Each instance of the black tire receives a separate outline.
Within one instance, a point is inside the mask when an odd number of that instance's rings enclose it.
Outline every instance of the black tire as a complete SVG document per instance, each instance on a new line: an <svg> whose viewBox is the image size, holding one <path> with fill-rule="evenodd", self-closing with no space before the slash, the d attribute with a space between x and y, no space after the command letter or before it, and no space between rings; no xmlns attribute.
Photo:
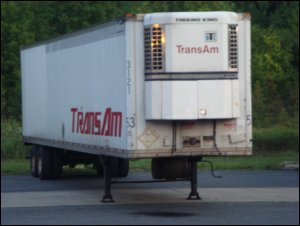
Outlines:
<svg viewBox="0 0 300 226"><path fill-rule="evenodd" d="M111 157L111 177L116 178L119 176L119 158L115 157Z"/></svg>
<svg viewBox="0 0 300 226"><path fill-rule="evenodd" d="M151 162L151 168L152 178L155 179L161 179L164 177L160 174L162 174L161 171L161 166L160 159L158 158L153 158Z"/></svg>
<svg viewBox="0 0 300 226"><path fill-rule="evenodd" d="M102 157L97 157L96 161L95 159L94 167L96 168L97 174L99 177L103 177L104 175L104 169Z"/></svg>
<svg viewBox="0 0 300 226"><path fill-rule="evenodd" d="M36 178L38 177L38 147L34 145L35 146L32 146L30 158L30 165L31 175Z"/></svg>
<svg viewBox="0 0 300 226"><path fill-rule="evenodd" d="M62 175L63 171L63 154L62 150L52 148L54 149L50 150L52 155L52 176L51 174L52 179L60 179Z"/></svg>
<svg viewBox="0 0 300 226"><path fill-rule="evenodd" d="M110 157L111 174L112 179L113 178L117 178L118 177L123 178L127 177L129 170L129 160L115 157ZM104 175L104 166L103 159L99 158L99 160L95 165L95 167L97 171L98 176L103 177Z"/></svg>
<svg viewBox="0 0 300 226"><path fill-rule="evenodd" d="M51 179L52 175L52 159L51 152L50 148L44 147L45 146L40 146L38 150L38 175L41 180L44 180Z"/></svg>
<svg viewBox="0 0 300 226"><path fill-rule="evenodd" d="M96 167L97 175L102 178L104 176L104 172L103 167L102 165L97 165Z"/></svg>
<svg viewBox="0 0 300 226"><path fill-rule="evenodd" d="M129 159L125 159L119 158L118 165L118 177L123 178L127 177L129 172Z"/></svg>

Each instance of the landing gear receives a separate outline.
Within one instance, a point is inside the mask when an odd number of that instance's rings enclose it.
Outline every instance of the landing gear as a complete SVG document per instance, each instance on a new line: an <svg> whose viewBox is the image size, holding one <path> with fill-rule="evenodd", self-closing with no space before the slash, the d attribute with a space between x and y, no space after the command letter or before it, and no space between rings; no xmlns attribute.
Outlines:
<svg viewBox="0 0 300 226"><path fill-rule="evenodd" d="M111 194L111 185L112 183L111 178L114 177L118 177L120 178L127 177L129 170L129 161L128 159L124 159L113 157L102 157L102 161L104 177L105 188L104 189L104 194L102 200L103 203L112 203L114 202L113 198Z"/></svg>
<svg viewBox="0 0 300 226"><path fill-rule="evenodd" d="M190 179L191 187L191 191L187 199L188 200L201 200L201 199L197 191L197 163L198 159L192 159L194 158L190 159L190 165L191 175Z"/></svg>
<svg viewBox="0 0 300 226"><path fill-rule="evenodd" d="M112 157L103 157L104 178L105 182L104 194L102 200L103 203L113 203L114 201L111 194L111 184L112 166Z"/></svg>
<svg viewBox="0 0 300 226"><path fill-rule="evenodd" d="M118 159L114 157L102 157L102 161L104 174L104 183L105 181L104 190L104 194L102 198L102 203L113 203L114 201L111 192L111 184L132 183L142 183L163 182L190 181L191 187L191 191L189 195L188 200L201 200L201 199L197 191L197 162L201 161L202 157L182 158L173 158L157 159L152 162L152 175L155 180L145 181L121 181L117 182L110 179L113 177L120 177L119 166L115 164L116 160L123 161L123 159ZM127 168L127 164L125 164L127 173L128 173Z"/></svg>

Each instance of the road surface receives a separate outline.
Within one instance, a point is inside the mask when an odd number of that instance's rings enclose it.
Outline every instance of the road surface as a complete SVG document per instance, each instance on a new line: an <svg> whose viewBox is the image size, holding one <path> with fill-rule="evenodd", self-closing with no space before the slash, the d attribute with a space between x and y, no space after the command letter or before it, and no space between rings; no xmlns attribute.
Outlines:
<svg viewBox="0 0 300 226"><path fill-rule="evenodd" d="M98 178L94 175L86 175L64 176L62 180L50 181L41 181L30 176L1 176L1 224L106 224L128 224L132 225L163 224L175 225L188 224L275 224L279 225L294 224L299 225L299 171L217 171L217 174L222 175L224 179L216 179L210 176L209 171L199 172L198 179L198 191L202 199L201 201L191 201L185 200L189 193L189 182L182 182L143 184L114 184L112 192L116 202L112 204L104 204L100 202L103 194L103 179ZM128 180L139 180L152 179L149 172L135 172L129 174Z"/></svg>

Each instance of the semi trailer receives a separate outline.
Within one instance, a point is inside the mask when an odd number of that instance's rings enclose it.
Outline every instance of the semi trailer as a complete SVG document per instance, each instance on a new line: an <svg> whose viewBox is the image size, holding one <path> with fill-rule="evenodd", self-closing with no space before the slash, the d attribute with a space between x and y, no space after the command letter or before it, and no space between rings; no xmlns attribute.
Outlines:
<svg viewBox="0 0 300 226"><path fill-rule="evenodd" d="M23 134L24 143L32 146L30 162L32 175L41 179L60 178L64 165L74 166L80 163L93 164L100 175L105 175L105 191L103 201L113 201L111 193L111 177L126 177L129 170L129 159L152 158L152 175L155 180L170 180L186 179L191 181L191 192L189 197L198 199L197 186L197 162L206 156L246 156L252 154L251 69L251 61L250 14L229 12L166 12L168 13L128 14L111 22L21 48L22 100Z"/></svg>

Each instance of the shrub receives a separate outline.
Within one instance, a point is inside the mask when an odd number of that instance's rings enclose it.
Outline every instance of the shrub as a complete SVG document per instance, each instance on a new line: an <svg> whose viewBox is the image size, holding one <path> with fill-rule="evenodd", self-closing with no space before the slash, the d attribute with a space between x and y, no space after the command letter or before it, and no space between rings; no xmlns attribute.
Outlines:
<svg viewBox="0 0 300 226"><path fill-rule="evenodd" d="M23 145L22 134L22 130L21 123L18 121L14 119L7 119L5 120L1 120L1 159L6 158L22 158L29 154L28 153L28 152L30 148Z"/></svg>
<svg viewBox="0 0 300 226"><path fill-rule="evenodd" d="M256 129L253 130L253 140L254 150L262 150L266 151L275 150L289 150L294 149L298 150L299 148L299 130L297 129L291 129L289 128L276 126L272 128Z"/></svg>

